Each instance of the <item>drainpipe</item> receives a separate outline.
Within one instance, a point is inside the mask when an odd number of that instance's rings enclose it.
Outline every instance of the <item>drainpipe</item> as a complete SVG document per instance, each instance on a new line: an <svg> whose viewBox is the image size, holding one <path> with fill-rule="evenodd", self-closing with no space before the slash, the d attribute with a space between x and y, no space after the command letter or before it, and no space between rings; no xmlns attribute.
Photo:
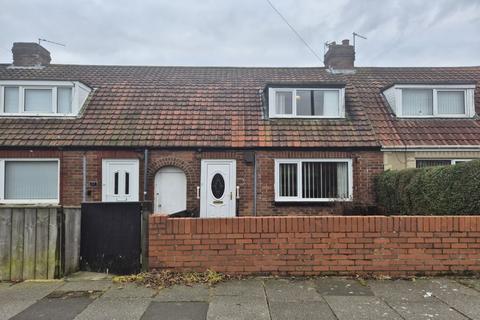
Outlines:
<svg viewBox="0 0 480 320"><path fill-rule="evenodd" d="M83 190L83 202L86 202L87 186L87 163L86 152L84 152L83 157L83 187L82 192Z"/></svg>
<svg viewBox="0 0 480 320"><path fill-rule="evenodd" d="M257 214L257 168L256 157L256 153L254 150L253 154L254 158L254 162L253 185L253 215L256 216Z"/></svg>
<svg viewBox="0 0 480 320"><path fill-rule="evenodd" d="M144 178L143 195L143 199L144 203L146 201L147 193L147 178L148 160L148 149L145 149L144 152Z"/></svg>

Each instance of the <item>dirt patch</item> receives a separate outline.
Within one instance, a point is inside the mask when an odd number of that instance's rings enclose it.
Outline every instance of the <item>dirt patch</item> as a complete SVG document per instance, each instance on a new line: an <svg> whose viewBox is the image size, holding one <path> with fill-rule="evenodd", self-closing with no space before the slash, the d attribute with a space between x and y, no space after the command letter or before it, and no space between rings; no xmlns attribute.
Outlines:
<svg viewBox="0 0 480 320"><path fill-rule="evenodd" d="M156 271L140 273L135 275L121 276L117 276L112 279L113 282L118 283L136 283L136 284L158 289L170 287L174 285L183 285L206 284L212 286L216 284L233 278L237 279L239 277L234 277L210 270L205 271L207 272L177 272L170 270L162 270L160 271Z"/></svg>

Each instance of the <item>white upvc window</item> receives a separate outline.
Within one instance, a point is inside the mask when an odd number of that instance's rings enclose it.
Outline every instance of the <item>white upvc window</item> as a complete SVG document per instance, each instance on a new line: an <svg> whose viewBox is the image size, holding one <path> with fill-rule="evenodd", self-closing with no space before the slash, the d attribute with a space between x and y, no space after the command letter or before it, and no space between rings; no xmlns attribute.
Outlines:
<svg viewBox="0 0 480 320"><path fill-rule="evenodd" d="M475 115L474 98L474 93L475 85L396 85L383 92L387 100L395 113L398 117L411 118L460 118L471 117Z"/></svg>
<svg viewBox="0 0 480 320"><path fill-rule="evenodd" d="M25 159L0 159L0 203L9 204L59 204L60 165L59 159Z"/></svg>
<svg viewBox="0 0 480 320"><path fill-rule="evenodd" d="M352 159L275 159L275 201L280 202L319 202L342 201L351 201L353 194L353 180Z"/></svg>
<svg viewBox="0 0 480 320"><path fill-rule="evenodd" d="M268 88L269 114L269 118L341 118L345 117L344 96L344 88Z"/></svg>
<svg viewBox="0 0 480 320"><path fill-rule="evenodd" d="M416 168L432 167L439 166L453 165L455 164L467 162L474 160L472 159L416 159Z"/></svg>
<svg viewBox="0 0 480 320"><path fill-rule="evenodd" d="M79 82L65 81L17 81L10 80L6 81L0 81L0 116L76 116L81 108L91 90L86 86Z"/></svg>

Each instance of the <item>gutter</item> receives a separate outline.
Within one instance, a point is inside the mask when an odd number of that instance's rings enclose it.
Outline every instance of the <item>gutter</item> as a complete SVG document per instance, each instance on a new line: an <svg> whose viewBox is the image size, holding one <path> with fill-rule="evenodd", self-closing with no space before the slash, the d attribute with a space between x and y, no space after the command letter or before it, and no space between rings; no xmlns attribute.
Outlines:
<svg viewBox="0 0 480 320"><path fill-rule="evenodd" d="M87 192L87 163L86 152L84 152L83 157L83 187L82 185L83 202L86 202Z"/></svg>
<svg viewBox="0 0 480 320"><path fill-rule="evenodd" d="M391 152L395 152L418 151L480 151L480 145L467 145L461 146L455 145L457 146L447 145L443 146L435 145L416 145L408 146L405 145L401 146L385 146L381 148L382 153L388 151Z"/></svg>
<svg viewBox="0 0 480 320"><path fill-rule="evenodd" d="M254 169L253 178L253 215L256 216L257 216L257 164L256 153L254 150L253 155L254 159L253 160Z"/></svg>

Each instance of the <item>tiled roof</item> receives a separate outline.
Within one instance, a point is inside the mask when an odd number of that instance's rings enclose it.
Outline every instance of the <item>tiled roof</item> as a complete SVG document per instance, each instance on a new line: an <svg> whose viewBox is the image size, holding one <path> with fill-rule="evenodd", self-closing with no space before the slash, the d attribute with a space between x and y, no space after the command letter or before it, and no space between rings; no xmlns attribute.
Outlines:
<svg viewBox="0 0 480 320"><path fill-rule="evenodd" d="M0 79L22 79L79 80L94 88L95 92L81 116L75 119L0 118L0 146L77 146L180 147L348 147L379 146L376 138L355 93L347 85L348 94L346 104L348 118L340 120L300 120L296 119L268 120L263 116L261 91L268 83L340 81L339 77L329 75L323 68L253 68L101 66L52 65L40 70L10 69L5 65L0 65Z"/></svg>
<svg viewBox="0 0 480 320"><path fill-rule="evenodd" d="M357 68L356 75L332 75L323 68L244 68L222 67L158 67L124 66L52 65L43 69L12 69L0 64L0 80L14 79L21 80L80 80L96 90L80 116L74 119L44 118L14 118L0 117L0 146L79 146L166 147L314 147L377 147L382 145L469 145L480 144L480 122L476 120L398 120L392 115L380 93L382 88L396 82L458 80L471 82L480 80L480 68ZM262 88L271 83L346 83L346 119L333 120L319 119L266 119L262 107ZM476 98L478 112L480 96L477 89Z"/></svg>
<svg viewBox="0 0 480 320"><path fill-rule="evenodd" d="M475 104L476 114L480 113L480 67L446 67L444 68L359 68L354 76L350 79L350 83L361 98L363 106L379 140L383 146L480 146L480 121L478 116L472 119L400 119L396 118L380 92L386 87L396 83L453 83L476 84L475 95Z"/></svg>

